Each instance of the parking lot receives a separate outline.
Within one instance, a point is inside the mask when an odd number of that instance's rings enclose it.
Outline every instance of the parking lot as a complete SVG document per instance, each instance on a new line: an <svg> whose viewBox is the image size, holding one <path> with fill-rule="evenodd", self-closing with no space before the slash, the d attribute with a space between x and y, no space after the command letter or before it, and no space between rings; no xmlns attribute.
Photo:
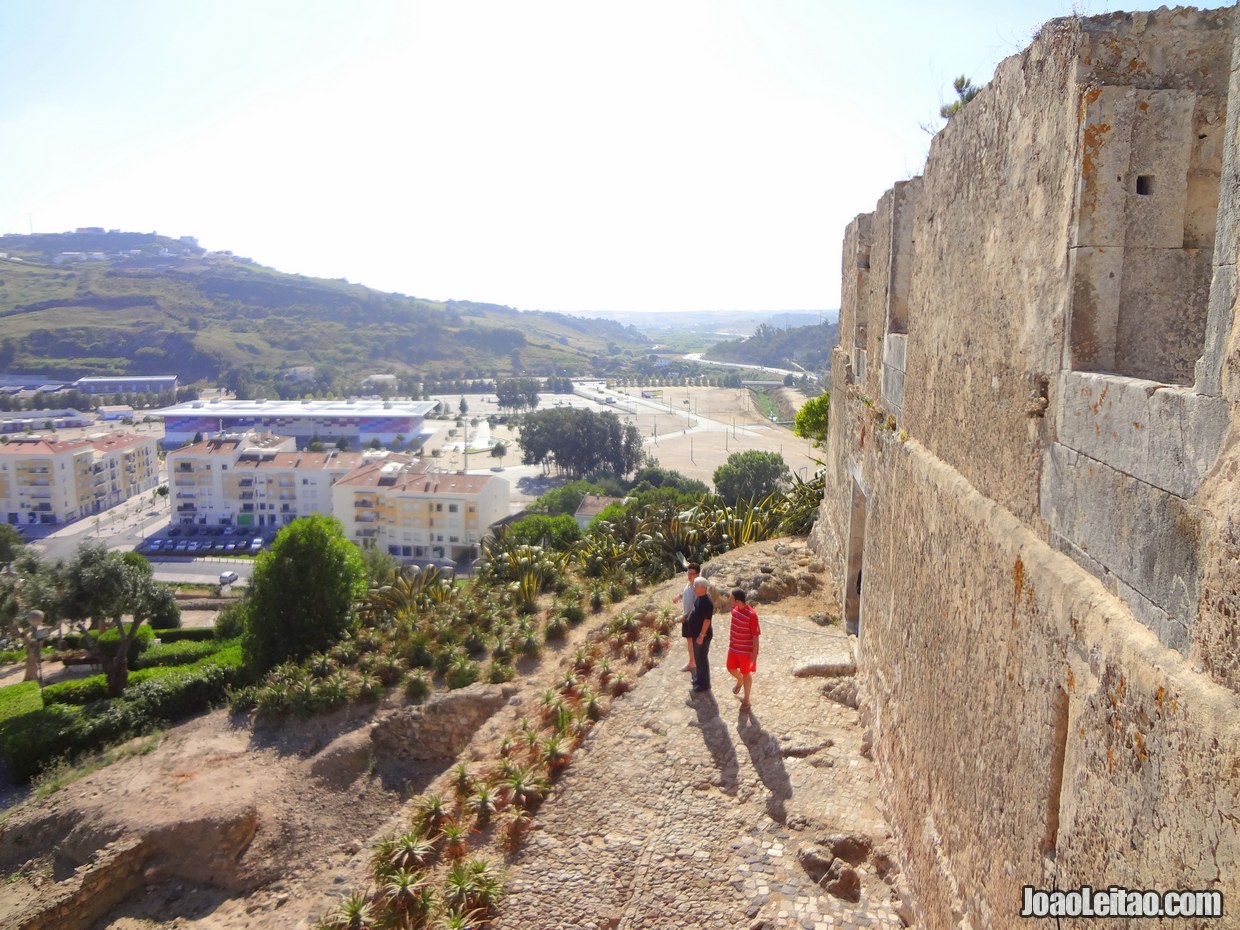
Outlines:
<svg viewBox="0 0 1240 930"><path fill-rule="evenodd" d="M218 526L181 526L173 525L139 543L135 548L153 561L157 561L160 556L171 557L183 556L189 558L212 555L221 556L255 556L271 542L276 530L269 528Z"/></svg>

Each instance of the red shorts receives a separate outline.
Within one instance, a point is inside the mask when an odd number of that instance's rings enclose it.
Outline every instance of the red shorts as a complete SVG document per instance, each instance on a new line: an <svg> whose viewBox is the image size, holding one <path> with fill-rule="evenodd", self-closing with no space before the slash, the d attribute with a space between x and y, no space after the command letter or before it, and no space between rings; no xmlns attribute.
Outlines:
<svg viewBox="0 0 1240 930"><path fill-rule="evenodd" d="M729 650L726 661L726 669L729 671L738 671L744 674L750 674L756 671L756 659L752 655Z"/></svg>

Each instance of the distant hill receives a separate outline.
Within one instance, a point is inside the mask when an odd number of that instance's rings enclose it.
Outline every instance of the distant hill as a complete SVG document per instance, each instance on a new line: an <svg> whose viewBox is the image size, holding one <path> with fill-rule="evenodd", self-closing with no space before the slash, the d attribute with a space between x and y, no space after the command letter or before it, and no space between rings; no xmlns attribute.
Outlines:
<svg viewBox="0 0 1240 930"><path fill-rule="evenodd" d="M751 336L744 339L717 343L704 353L703 357L709 360L761 365L794 370L799 367L815 373L825 374L829 372L831 351L838 339L838 322L825 322L812 325L780 328L766 324L759 325Z"/></svg>
<svg viewBox="0 0 1240 930"><path fill-rule="evenodd" d="M781 327L814 325L838 319L838 310L802 310L791 309L783 311L691 311L660 313L626 312L601 313L597 312L583 312L579 315L593 318L608 319L634 326L648 335L661 339L670 333L682 332L744 336L753 332L758 325L765 324Z"/></svg>
<svg viewBox="0 0 1240 930"><path fill-rule="evenodd" d="M225 253L205 253L195 242L139 233L93 231L0 238L0 308L0 371L42 371L55 378L85 375L177 373L184 382L221 379L279 385L283 378L298 382L297 391L339 389L373 372L391 372L403 380L492 378L515 374L590 374L611 357L645 353L649 341L632 326L553 313L521 313L508 307L464 301L438 302L378 291L347 282L286 274Z"/></svg>

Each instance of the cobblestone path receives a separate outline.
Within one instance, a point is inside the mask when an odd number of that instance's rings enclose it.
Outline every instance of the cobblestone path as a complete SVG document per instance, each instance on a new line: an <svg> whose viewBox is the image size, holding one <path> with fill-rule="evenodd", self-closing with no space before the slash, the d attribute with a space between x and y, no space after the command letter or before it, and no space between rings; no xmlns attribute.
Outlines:
<svg viewBox="0 0 1240 930"><path fill-rule="evenodd" d="M679 642L597 728L537 817L538 826L508 873L508 893L495 926L499 930L547 929L691 930L695 928L900 928L896 899L873 865L892 849L887 826L877 809L874 766L861 756L857 711L823 697L824 678L794 676L793 669L808 660L847 661L848 644L837 628L820 628L803 617L784 615L779 604L757 605L764 630L751 712L740 711L725 664L728 616L718 616L712 655L713 693L690 694L688 674L678 671L686 653ZM854 868L861 878L860 900L854 903L828 894L798 862L798 850L843 836L865 837L878 851Z"/></svg>

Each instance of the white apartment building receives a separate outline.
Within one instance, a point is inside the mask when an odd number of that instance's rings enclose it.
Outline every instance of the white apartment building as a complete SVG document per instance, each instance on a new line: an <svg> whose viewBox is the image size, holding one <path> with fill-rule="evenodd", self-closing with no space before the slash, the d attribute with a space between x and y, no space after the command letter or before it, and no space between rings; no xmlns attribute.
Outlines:
<svg viewBox="0 0 1240 930"><path fill-rule="evenodd" d="M16 525L68 523L116 505L159 486L159 463L154 439L127 433L115 433L76 441L62 441L35 436L15 437L0 448L0 514L6 522Z"/></svg>
<svg viewBox="0 0 1240 930"><path fill-rule="evenodd" d="M424 465L388 460L368 463L337 482L332 489L335 516L342 522L347 536L359 546L383 548L399 561L436 558L457 561L476 557L478 544L491 525L509 514L509 484L499 477L458 474L426 473Z"/></svg>
<svg viewBox="0 0 1240 930"><path fill-rule="evenodd" d="M298 451L293 437L248 433L221 435L168 453L168 462L173 521L185 524L269 527L284 526L300 516L332 512L331 485L366 462L366 453L333 450L320 452Z"/></svg>

